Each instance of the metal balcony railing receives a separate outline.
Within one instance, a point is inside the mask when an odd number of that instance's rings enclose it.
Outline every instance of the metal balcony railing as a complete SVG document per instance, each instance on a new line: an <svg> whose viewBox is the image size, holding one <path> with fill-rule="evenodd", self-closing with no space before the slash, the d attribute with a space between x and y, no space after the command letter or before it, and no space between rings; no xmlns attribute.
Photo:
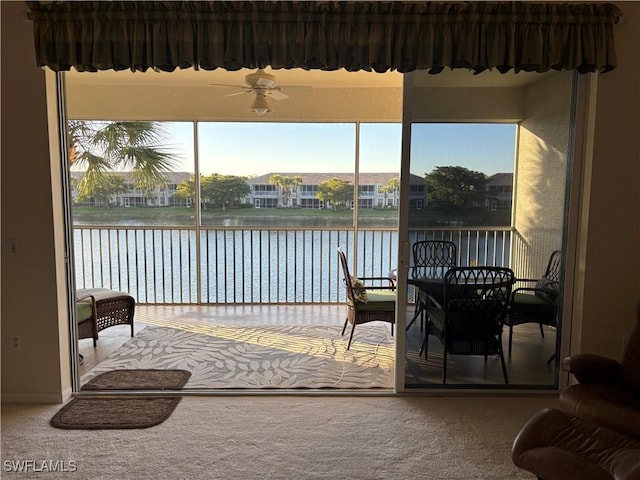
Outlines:
<svg viewBox="0 0 640 480"><path fill-rule="evenodd" d="M338 246L345 252L350 261L356 260L354 274L362 276L385 276L397 266L398 234L394 228L362 228L355 232L352 227L308 228L203 227L199 229L180 227L131 227L94 226L74 228L76 288L104 287L131 293L138 303L157 304L184 304L211 303L220 304L335 303L345 301L337 255ZM411 230L410 243L424 239L444 239L453 241L458 245L459 265L479 265L510 266L512 228L427 228Z"/></svg>

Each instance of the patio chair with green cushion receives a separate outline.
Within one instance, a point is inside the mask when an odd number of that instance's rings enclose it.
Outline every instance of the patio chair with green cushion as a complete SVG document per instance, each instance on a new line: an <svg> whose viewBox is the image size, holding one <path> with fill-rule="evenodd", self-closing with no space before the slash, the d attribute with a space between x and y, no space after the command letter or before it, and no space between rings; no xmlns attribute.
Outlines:
<svg viewBox="0 0 640 480"><path fill-rule="evenodd" d="M352 325L347 347L349 351L356 325L376 321L387 322L391 324L391 334L393 335L393 327L395 323L395 314L396 294L394 282L388 277L352 277L349 272L348 263L344 252L338 248L338 254L343 272L343 284L346 290L347 306L347 313L342 332L343 336L348 323Z"/></svg>
<svg viewBox="0 0 640 480"><path fill-rule="evenodd" d="M135 300L130 294L104 288L96 288L92 289L81 289L76 292L76 317L78 329L78 339L92 338L94 347L96 346L98 338L98 332L112 326L123 324L130 325L132 338L134 334L134 320Z"/></svg>
<svg viewBox="0 0 640 480"><path fill-rule="evenodd" d="M516 282L529 282L536 286L517 288L513 290L508 313L505 324L509 326L509 354L511 354L512 348L513 326L529 323L538 323L542 339L544 337L543 325L557 327L557 303L560 287L562 252L556 249L550 256L544 275L538 279L516 279Z"/></svg>
<svg viewBox="0 0 640 480"><path fill-rule="evenodd" d="M78 339L90 338L94 338L94 346L95 348L98 335L94 312L96 311L95 300L95 296L86 294L84 295L76 296L76 318L78 329Z"/></svg>

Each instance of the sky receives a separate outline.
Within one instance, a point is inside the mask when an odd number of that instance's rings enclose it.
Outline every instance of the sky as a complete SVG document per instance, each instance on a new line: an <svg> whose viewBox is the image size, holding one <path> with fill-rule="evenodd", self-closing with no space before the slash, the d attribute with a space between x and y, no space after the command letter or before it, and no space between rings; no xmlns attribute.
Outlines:
<svg viewBox="0 0 640 480"><path fill-rule="evenodd" d="M199 158L201 172L206 175L213 173L228 175L260 175L276 172L354 172L356 127L353 123L224 123L203 122L199 124L198 139L200 147ZM513 172L516 128L515 124L414 124L412 131L411 172L421 176L440 166L452 165L461 166L490 175L501 172ZM401 149L401 124L368 124L360 125L360 172L398 172L400 167ZM171 145L171 151L179 156L178 171L193 171L193 123L165 123L167 143Z"/></svg>

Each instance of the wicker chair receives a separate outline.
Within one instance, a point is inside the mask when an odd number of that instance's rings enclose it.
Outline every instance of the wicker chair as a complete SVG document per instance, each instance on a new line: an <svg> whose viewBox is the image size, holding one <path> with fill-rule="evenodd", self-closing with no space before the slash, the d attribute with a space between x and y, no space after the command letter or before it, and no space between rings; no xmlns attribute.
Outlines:
<svg viewBox="0 0 640 480"><path fill-rule="evenodd" d="M112 326L126 324L131 326L131 336L134 337L134 319L135 301L133 297L127 293L101 288L81 289L76 292L76 315L79 339L92 338L94 347L96 346L98 338L98 332Z"/></svg>
<svg viewBox="0 0 640 480"><path fill-rule="evenodd" d="M559 295L562 260L562 254L561 250L555 250L550 257L544 275L539 279L516 279L516 282L521 282L535 284L535 287L527 287L517 288L513 290L508 313L505 323L509 328L509 355L512 351L513 326L529 323L538 323L541 335L544 339L543 325L557 327L557 300ZM555 357L551 356L550 361Z"/></svg>
<svg viewBox="0 0 640 480"><path fill-rule="evenodd" d="M411 275L412 279L441 279L449 269L457 265L457 248L456 244L450 241L438 240L426 240L415 242L412 247L412 252L413 264L411 268ZM407 331L413 324L419 316L422 332L424 328L424 317L429 305L431 299L428 293L422 289L418 288L415 303L415 308L413 317L407 326Z"/></svg>
<svg viewBox="0 0 640 480"><path fill-rule="evenodd" d="M433 335L440 339L444 347L443 358L442 383L447 384L447 355L483 355L486 361L488 355L497 355L500 359L505 383L509 384L502 346L502 335L503 325L514 279L513 271L507 268L497 267L454 267L445 273L444 284L444 304L441 309L434 306L429 306L426 333L422 348L427 359L429 335Z"/></svg>
<svg viewBox="0 0 640 480"><path fill-rule="evenodd" d="M346 290L347 306L347 313L342 332L343 336L348 323L352 325L347 347L349 351L356 325L362 324L374 321L381 321L391 323L391 334L393 335L393 327L395 323L395 313L396 295L394 283L389 277L362 277L358 278L350 276L347 259L343 251L338 248L338 254L343 272L343 284Z"/></svg>

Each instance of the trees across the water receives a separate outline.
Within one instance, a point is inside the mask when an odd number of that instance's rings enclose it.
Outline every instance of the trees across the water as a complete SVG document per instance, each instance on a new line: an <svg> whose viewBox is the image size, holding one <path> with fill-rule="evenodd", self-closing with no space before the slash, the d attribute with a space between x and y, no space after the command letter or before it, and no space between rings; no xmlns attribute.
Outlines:
<svg viewBox="0 0 640 480"><path fill-rule="evenodd" d="M353 200L354 184L338 178L332 178L328 180L320 183L319 182L316 196L326 204L330 202L334 210L335 210L342 206L346 207L348 201Z"/></svg>
<svg viewBox="0 0 640 480"><path fill-rule="evenodd" d="M224 208L237 206L242 199L251 192L245 178L239 176L227 175L222 175L215 173L210 175L200 177L201 196L201 204L206 208L207 206ZM174 196L181 199L195 201L195 183L193 174L190 179L184 181L178 184Z"/></svg>
<svg viewBox="0 0 640 480"><path fill-rule="evenodd" d="M483 206L486 196L486 190L487 178L484 173L470 170L466 168L458 166L443 166L435 168L432 172L425 175L425 179L428 187L428 204L440 207L478 207Z"/></svg>

